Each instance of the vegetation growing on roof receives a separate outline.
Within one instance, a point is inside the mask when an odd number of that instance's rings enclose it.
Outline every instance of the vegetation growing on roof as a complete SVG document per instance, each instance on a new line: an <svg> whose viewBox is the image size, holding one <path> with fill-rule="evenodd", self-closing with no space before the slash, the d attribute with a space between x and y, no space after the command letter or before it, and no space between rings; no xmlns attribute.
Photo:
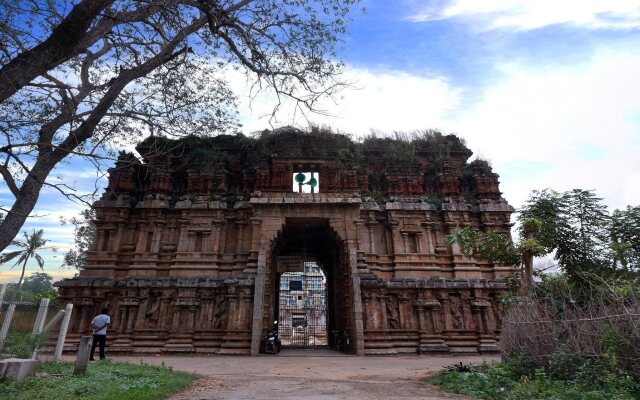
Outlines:
<svg viewBox="0 0 640 400"><path fill-rule="evenodd" d="M145 139L137 148L148 166L154 168L171 163L174 176L178 181L184 180L183 172L190 168L208 173L226 172L230 190L234 193L254 181L256 168L268 168L274 160L326 160L336 162L340 173L354 169L358 175L367 177L369 196L376 197L383 195L390 175L396 180L420 174L423 183L427 189L426 196L437 196L438 176L443 173L452 174L460 179L462 195L470 201L475 201L473 190L473 178L476 173L486 174L491 173L491 168L487 162L479 160L467 165L466 161L472 154L463 140L452 134L445 134L436 130L384 133L374 132L363 138L357 138L345 133L336 132L327 127L313 126L307 130L290 127L260 131L248 136L240 133L210 137L190 136L175 140L157 136Z"/></svg>

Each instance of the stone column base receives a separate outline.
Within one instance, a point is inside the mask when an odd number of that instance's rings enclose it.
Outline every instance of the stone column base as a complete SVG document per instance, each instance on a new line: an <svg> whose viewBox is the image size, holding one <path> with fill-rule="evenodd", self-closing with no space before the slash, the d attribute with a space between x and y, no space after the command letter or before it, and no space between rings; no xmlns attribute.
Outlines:
<svg viewBox="0 0 640 400"><path fill-rule="evenodd" d="M418 348L418 353L446 353L451 352L444 340L438 337L421 337L420 342Z"/></svg>
<svg viewBox="0 0 640 400"><path fill-rule="evenodd" d="M184 334L182 335L172 335L172 337L166 341L166 343L163 348L163 352L174 353L178 353L182 352L187 353L196 351L193 345L193 341L191 335Z"/></svg>
<svg viewBox="0 0 640 400"><path fill-rule="evenodd" d="M499 352L500 350L497 343L494 339L480 339L478 347L478 352L483 353L492 353Z"/></svg>
<svg viewBox="0 0 640 400"><path fill-rule="evenodd" d="M227 355L251 355L251 337L247 335L243 334L232 334L234 333L223 336L223 342L220 347L218 354Z"/></svg>

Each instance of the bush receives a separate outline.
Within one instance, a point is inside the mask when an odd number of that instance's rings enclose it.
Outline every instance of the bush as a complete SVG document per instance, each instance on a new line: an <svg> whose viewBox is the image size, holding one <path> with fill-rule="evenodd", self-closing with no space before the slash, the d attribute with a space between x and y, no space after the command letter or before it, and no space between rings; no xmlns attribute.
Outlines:
<svg viewBox="0 0 640 400"><path fill-rule="evenodd" d="M596 365L620 376L629 375L640 381L640 332L636 327L640 325L640 303L629 291L621 292L615 284L603 280L595 281L588 288L575 286L563 276L547 276L526 296L512 298L503 320L500 346L506 359L526 357L528 374L540 367L553 378L565 380L574 379L583 365Z"/></svg>
<svg viewBox="0 0 640 400"><path fill-rule="evenodd" d="M613 373L602 364L594 363L585 363L576 367L576 372L573 380L563 380L551 376L541 368L533 370L529 370L530 358L519 356L512 358L503 364L486 364L471 369L471 372L441 371L431 378L431 382L448 392L458 393L488 400L520 400L524 399L537 400L549 399L560 400L600 400L605 399L628 400L637 399L640 394L640 385L633 378Z"/></svg>
<svg viewBox="0 0 640 400"><path fill-rule="evenodd" d="M46 333L42 333L37 335L32 336L31 334L16 332L10 332L7 336L2 351L3 353L12 355L18 358L23 358L27 359L31 358L35 350L39 348L43 344L47 337Z"/></svg>

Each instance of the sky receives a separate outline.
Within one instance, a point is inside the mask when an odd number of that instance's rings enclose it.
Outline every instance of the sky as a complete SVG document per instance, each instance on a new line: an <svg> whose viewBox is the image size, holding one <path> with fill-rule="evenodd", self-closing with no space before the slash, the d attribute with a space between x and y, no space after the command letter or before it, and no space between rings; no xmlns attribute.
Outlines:
<svg viewBox="0 0 640 400"><path fill-rule="evenodd" d="M346 38L340 55L346 66L344 77L352 84L335 98L321 105L330 115L311 115L308 122L285 107L271 126L321 124L355 136L365 135L372 131L391 132L433 128L463 137L475 156L489 160L500 177L502 194L516 209L524 202L532 190L550 188L560 191L576 188L594 189L611 209L640 204L640 0L482 0L365 0L360 4L366 11L353 13L350 33ZM84 208L49 190L44 190L37 207L38 217L30 220L24 229L45 228L45 235L58 250L56 254L48 251L46 271L57 277L73 275L73 271L59 269L62 256L73 244L73 227L59 223L61 217L69 219ZM230 73L227 78L239 97L240 120L246 133L270 127L268 119L259 117L270 112L274 99L268 95L249 99L247 85L243 79ZM94 187L96 174L92 166L72 161L57 170L60 179L83 190ZM0 266L0 282L15 279L17 271ZM0 204L7 204L6 188L0 186Z"/></svg>

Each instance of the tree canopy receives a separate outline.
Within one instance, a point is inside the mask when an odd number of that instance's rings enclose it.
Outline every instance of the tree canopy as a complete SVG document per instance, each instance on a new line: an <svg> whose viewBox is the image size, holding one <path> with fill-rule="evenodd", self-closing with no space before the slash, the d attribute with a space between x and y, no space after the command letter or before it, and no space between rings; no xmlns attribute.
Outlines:
<svg viewBox="0 0 640 400"><path fill-rule="evenodd" d="M548 189L540 191L533 191L525 204L518 212L519 227L519 239L514 243L510 236L489 232L477 232L468 228L460 229L448 237L449 243L458 243L464 254L496 262L513 265L522 264L525 270L523 277L525 284L531 284L533 279L532 258L536 256L546 256L554 258L558 266L572 282L580 282L592 275L633 279L640 275L640 207L628 207L624 210L616 210L610 214L600 198L591 190L576 189L565 192L558 192Z"/></svg>
<svg viewBox="0 0 640 400"><path fill-rule="evenodd" d="M5 296L11 298L12 298L15 291L17 299L28 301L38 301L43 298L48 298L51 300L56 300L58 296L57 291L52 285L54 277L44 272L35 272L25 278L20 288L18 290L17 285L10 285Z"/></svg>
<svg viewBox="0 0 640 400"><path fill-rule="evenodd" d="M16 300L16 295L20 290L23 283L27 262L31 259L36 261L42 271L44 267L44 260L38 252L47 248L46 244L48 240L44 239L44 231L41 229L37 230L33 230L31 234L24 232L24 241L12 241L11 245L16 247L20 250L10 251L0 255L0 264L5 264L15 260L14 264L11 268L19 266L21 267L21 272L19 280L16 286L16 290L12 297L12 301Z"/></svg>
<svg viewBox="0 0 640 400"><path fill-rule="evenodd" d="M70 220L70 223L74 225L74 247L64 255L63 267L70 267L78 270L84 268L87 254L94 242L96 234L96 228L93 221L95 218L95 212L91 207L82 211L79 217L75 217Z"/></svg>
<svg viewBox="0 0 640 400"><path fill-rule="evenodd" d="M0 0L0 174L16 201L2 208L6 216L0 223L0 251L10 243L31 213L44 186L49 186L76 200L83 200L82 195L72 185L52 178L53 171L70 156L87 157L98 166L105 160L112 160L117 150L147 134L165 135L210 134L236 129L235 98L225 79L230 70L243 73L252 84L252 93L269 90L275 95L274 113L285 98L293 99L301 113L315 110L319 98L331 95L344 84L338 79L342 65L338 60L341 37L346 32L349 12L357 0L116 0L63 0L19 2Z"/></svg>

